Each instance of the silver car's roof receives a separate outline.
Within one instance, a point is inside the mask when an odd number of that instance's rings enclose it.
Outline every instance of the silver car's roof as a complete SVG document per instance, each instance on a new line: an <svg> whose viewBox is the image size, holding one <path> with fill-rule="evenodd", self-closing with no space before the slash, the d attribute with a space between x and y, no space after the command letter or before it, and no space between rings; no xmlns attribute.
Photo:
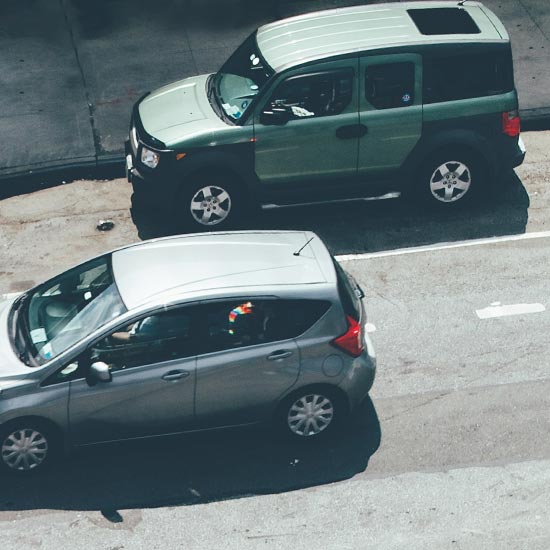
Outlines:
<svg viewBox="0 0 550 550"><path fill-rule="evenodd" d="M112 263L115 280L122 298L129 310L165 295L182 295L217 289L232 290L245 287L263 287L268 294L271 288L292 285L335 283L336 277L330 254L323 243L315 233L304 231L246 231L185 235L144 242L113 252Z"/></svg>

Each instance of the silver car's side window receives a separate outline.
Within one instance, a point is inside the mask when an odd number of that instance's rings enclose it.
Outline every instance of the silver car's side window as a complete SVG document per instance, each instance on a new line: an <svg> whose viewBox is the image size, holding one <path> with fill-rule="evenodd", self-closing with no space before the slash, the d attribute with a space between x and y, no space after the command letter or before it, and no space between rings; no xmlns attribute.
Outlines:
<svg viewBox="0 0 550 550"><path fill-rule="evenodd" d="M206 306L206 324L207 332L205 340L205 352L212 352L255 345L297 337L311 327L328 309L331 303L319 300L305 300L251 299L222 302Z"/></svg>
<svg viewBox="0 0 550 550"><path fill-rule="evenodd" d="M115 371L192 356L196 354L196 340L193 336L193 307L167 311L144 317L116 331L92 346L90 352L90 362L101 361L109 365L111 371Z"/></svg>

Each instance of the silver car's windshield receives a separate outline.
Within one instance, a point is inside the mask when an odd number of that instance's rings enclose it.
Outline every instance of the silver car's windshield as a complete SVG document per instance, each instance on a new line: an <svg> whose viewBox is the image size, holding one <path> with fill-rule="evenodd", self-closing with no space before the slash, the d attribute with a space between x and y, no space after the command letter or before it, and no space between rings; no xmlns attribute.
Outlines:
<svg viewBox="0 0 550 550"><path fill-rule="evenodd" d="M254 97L258 94L274 72L261 56L256 43L255 32L238 48L224 64L216 75L214 82L214 89L219 103L228 117L235 121L242 117L250 105Z"/></svg>
<svg viewBox="0 0 550 550"><path fill-rule="evenodd" d="M110 256L103 256L72 269L52 279L26 294L23 305L20 309L15 328L20 337L12 340L26 342L25 353L21 353L20 345L17 351L22 360L29 366L40 366L69 348L115 317L126 311L112 275Z"/></svg>

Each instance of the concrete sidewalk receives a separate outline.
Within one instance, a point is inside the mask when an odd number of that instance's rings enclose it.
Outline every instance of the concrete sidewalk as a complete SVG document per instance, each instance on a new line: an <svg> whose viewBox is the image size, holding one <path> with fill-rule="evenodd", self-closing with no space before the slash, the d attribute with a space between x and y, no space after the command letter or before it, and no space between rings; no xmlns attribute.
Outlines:
<svg viewBox="0 0 550 550"><path fill-rule="evenodd" d="M0 98L0 179L58 168L95 166L121 161L132 105L143 93L169 82L192 75L216 70L232 51L254 28L268 21L317 9L374 2L370 0L174 0L75 0L4 0L0 23L0 76L3 92ZM512 37L516 78L523 121L550 118L550 5L547 0L484 0L503 21Z"/></svg>

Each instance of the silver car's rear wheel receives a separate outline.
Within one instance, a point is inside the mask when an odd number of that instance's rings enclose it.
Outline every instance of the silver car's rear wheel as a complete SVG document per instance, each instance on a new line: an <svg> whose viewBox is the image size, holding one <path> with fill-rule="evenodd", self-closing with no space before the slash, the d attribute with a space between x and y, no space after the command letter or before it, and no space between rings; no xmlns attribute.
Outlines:
<svg viewBox="0 0 550 550"><path fill-rule="evenodd" d="M320 393L311 393L304 395L293 401L288 409L287 416L287 424L292 434L301 437L309 437L316 436L327 430L334 420L335 410L335 406L331 398Z"/></svg>
<svg viewBox="0 0 550 550"><path fill-rule="evenodd" d="M35 426L18 425L7 430L2 434L0 451L1 455L2 465L9 470L13 471L26 472L35 470L44 464L50 456L50 450L49 436L46 431Z"/></svg>

